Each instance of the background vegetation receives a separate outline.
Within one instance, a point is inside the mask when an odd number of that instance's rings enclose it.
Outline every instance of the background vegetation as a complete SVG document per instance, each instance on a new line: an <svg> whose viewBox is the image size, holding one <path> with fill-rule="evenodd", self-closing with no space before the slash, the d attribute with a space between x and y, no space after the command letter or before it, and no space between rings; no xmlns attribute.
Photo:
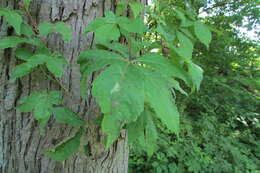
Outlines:
<svg viewBox="0 0 260 173"><path fill-rule="evenodd" d="M213 38L208 51L202 44L197 44L194 51L193 56L195 60L204 70L204 77L200 91L192 94L187 97L177 93L177 97L181 114L181 131L179 137L171 133L162 125L158 125L160 130L158 146L157 150L153 156L149 157L141 150L136 147L132 148L132 152L129 166L131 172L172 173L260 173L260 149L259 136L260 98L259 91L260 87L259 56L259 41L257 37L260 32L256 30L259 26L259 9L255 1L224 1L196 1L197 7L202 15L203 19L214 29ZM250 31L251 35L243 35L243 31ZM169 4L174 1L168 1Z"/></svg>

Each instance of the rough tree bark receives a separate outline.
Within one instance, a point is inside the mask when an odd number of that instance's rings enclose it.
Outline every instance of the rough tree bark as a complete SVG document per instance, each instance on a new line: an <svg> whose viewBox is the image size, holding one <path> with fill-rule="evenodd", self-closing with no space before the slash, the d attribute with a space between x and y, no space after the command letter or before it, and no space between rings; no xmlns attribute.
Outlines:
<svg viewBox="0 0 260 173"><path fill-rule="evenodd" d="M13 83L7 82L14 66L18 63L14 56L13 51L11 49L0 52L0 173L116 173L126 173L128 165L128 155L127 138L122 131L122 139L118 140L109 151L105 151L101 142L100 135L98 127L91 125L85 142L88 143L90 154L88 157L83 154L77 154L63 163L56 162L43 155L42 153L53 147L63 139L74 133L75 129L51 121L46 128L46 136L40 136L38 125L31 114L25 113L21 113L15 109L20 99L27 96L32 93L43 89L54 90L60 90L59 85L47 79L44 75L37 71L33 74L23 78ZM65 74L62 79L62 84L70 91L70 95L65 97L66 105L82 116L82 118L89 121L99 114L98 108L90 94L86 100L81 99L79 93L79 84L80 78L79 67L76 63L76 59L80 52L92 46L93 42L93 34L83 35L83 28L95 18L103 15L105 10L114 10L116 0L33 0L31 8L33 16L37 22L50 21L62 21L70 25L73 30L73 40L69 42L62 42L59 35L52 35L48 37L48 46L54 50L62 52L70 64L66 69ZM19 9L18 4L21 0L0 0L0 8L4 8ZM0 39L7 35L13 35L12 31L1 18L0 20Z"/></svg>

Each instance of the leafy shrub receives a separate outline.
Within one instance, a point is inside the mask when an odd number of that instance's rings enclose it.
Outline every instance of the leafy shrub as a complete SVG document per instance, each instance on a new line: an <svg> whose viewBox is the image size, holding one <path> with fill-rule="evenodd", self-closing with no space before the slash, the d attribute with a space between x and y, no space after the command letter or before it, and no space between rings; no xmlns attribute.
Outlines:
<svg viewBox="0 0 260 173"><path fill-rule="evenodd" d="M190 98L184 99L186 103L182 105L184 110L182 118L181 131L179 138L170 133L162 126L160 126L159 145L157 152L150 158L146 157L141 151L135 150L131 156L130 167L132 172L181 173L217 173L224 172L229 173L233 172L237 173L256 172L259 170L260 145L258 140L259 138L259 101L248 92L244 91L241 85L235 87L231 87L221 82L218 78L206 77L199 94L193 94Z"/></svg>

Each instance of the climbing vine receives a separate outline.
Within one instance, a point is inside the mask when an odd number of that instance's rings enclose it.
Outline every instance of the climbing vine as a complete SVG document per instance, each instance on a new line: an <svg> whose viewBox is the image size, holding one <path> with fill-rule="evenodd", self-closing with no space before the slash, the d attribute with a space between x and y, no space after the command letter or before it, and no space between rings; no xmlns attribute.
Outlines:
<svg viewBox="0 0 260 173"><path fill-rule="evenodd" d="M90 87L92 93L101 109L101 129L106 135L106 141L105 145L107 149L117 140L122 129L127 129L130 144L137 141L151 157L156 148L156 142L158 137L156 124L158 120L165 124L170 131L178 135L179 129L179 114L175 102L175 91L187 95L188 86L193 91L198 90L202 79L203 70L197 65L192 62L192 53L195 42L199 41L208 47L211 40L211 33L209 29L203 22L199 21L191 6L184 7L166 6L160 1L156 2L149 8L145 8L138 2L133 1L129 2L118 2L116 12L107 11L104 17L97 18L87 26L85 32L95 32L95 48L82 52L78 59L82 75L80 85L82 98L86 97L87 91ZM62 96L68 91L59 82L64 72L64 67L69 65L60 52L56 52L47 47L45 37L50 34L61 34L63 41L71 40L72 31L64 22L49 23L45 22L38 25L32 21L30 26L22 17L32 19L29 10L31 0L24 0L21 5L22 11L16 11L5 8L0 9L0 13L15 31L15 35L5 37L0 42L0 49L13 48L19 63L14 69L10 78L11 81L18 80L27 75L39 70L62 87L62 91L40 91L22 99L17 109L22 112L32 112L35 119L39 122L42 135L44 135L44 128L52 115L58 122L64 123L79 128L78 132L73 136L45 154L55 160L63 161L79 150L81 137L85 134L83 130L87 128L86 123L80 119L78 115L71 110L63 106ZM91 86L87 86L88 77L94 72L98 73ZM127 18L124 14L126 10L130 10ZM144 21L141 16L146 11Z"/></svg>

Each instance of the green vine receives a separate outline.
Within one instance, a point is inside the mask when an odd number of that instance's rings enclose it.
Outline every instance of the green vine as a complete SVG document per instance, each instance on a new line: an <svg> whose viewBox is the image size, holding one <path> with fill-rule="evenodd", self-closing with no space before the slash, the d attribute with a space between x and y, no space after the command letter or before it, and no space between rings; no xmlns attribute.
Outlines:
<svg viewBox="0 0 260 173"><path fill-rule="evenodd" d="M82 97L86 98L87 81L90 74L101 71L91 85L92 94L101 108L102 116L101 129L107 136L106 145L107 149L118 139L121 129L127 129L130 144L136 142L140 143L147 152L150 157L156 149L156 142L158 137L156 123L157 119L166 125L169 130L178 135L179 129L179 115L174 96L176 91L188 95L183 88L185 84L193 90L198 90L202 79L203 70L191 61L193 46L196 41L200 41L208 47L211 39L211 34L207 26L198 20L195 14L183 9L178 9L174 7L161 8L158 1L151 9L157 17L155 21L149 20L145 23L140 16L144 8L141 3L134 2L118 2L116 13L107 10L105 17L97 18L87 26L86 32L94 32L96 49L83 51L78 59L82 75L80 84ZM62 95L69 91L58 82L64 72L64 66L69 65L63 56L58 52L52 52L45 44L44 37L51 33L61 34L64 41L72 40L70 28L64 22L49 23L45 22L36 25L29 11L30 0L24 0L21 11L16 11L5 8L0 10L0 14L14 29L16 33L14 36L8 36L0 40L0 49L14 48L16 57L23 62L15 67L11 76L12 81L23 77L38 69L42 70L50 79L58 83L64 91L40 91L22 99L18 108L22 112L33 112L35 119L39 121L42 134L44 133L44 128L52 114L57 122L65 123L74 127L82 127L86 128L86 123L80 119L77 114L62 105ZM44 153L55 160L63 161L79 150L80 139L83 134L82 128L72 137L58 145L54 150ZM27 16L31 22L31 26L22 20L21 15ZM31 45L35 51L18 46L22 44ZM127 9L131 9L131 17L122 16ZM148 10L148 20L151 15ZM163 52L166 48L169 52Z"/></svg>

